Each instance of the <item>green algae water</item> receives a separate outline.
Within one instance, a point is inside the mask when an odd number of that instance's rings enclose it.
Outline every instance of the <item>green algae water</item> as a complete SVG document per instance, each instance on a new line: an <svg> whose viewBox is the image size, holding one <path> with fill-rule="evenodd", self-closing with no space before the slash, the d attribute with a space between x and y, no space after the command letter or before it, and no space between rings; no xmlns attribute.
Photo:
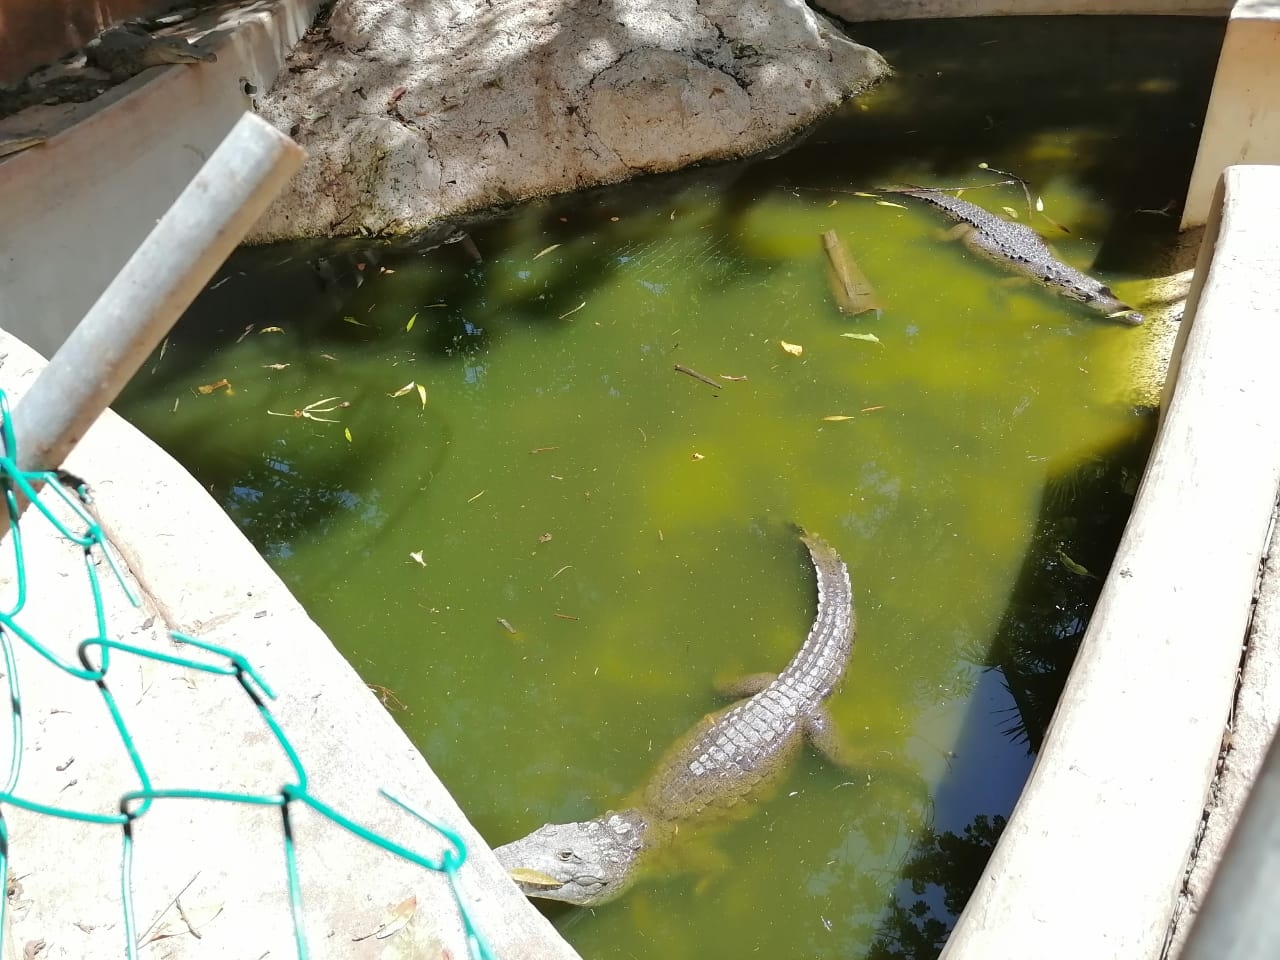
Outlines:
<svg viewBox="0 0 1280 960"><path fill-rule="evenodd" d="M719 849L598 909L544 908L584 957L935 957L1029 771L1130 507L1154 422L1129 373L1149 333L1106 323L1042 291L1007 288L993 268L938 237L935 211L854 195L883 183L987 184L980 162L1027 176L1064 234L1033 214L1019 188L971 190L965 198L1030 219L1071 263L1099 274L1141 308L1142 279L1172 235L1222 30L1202 21L1066 18L874 25L853 32L889 56L898 78L836 115L784 155L527 205L468 225L462 241L292 245L239 251L133 383L117 408L180 459L210 490L384 701L491 844L508 842L544 822L591 818L632 791L669 743L715 707L713 679L783 667L806 635L815 603L812 573L787 523L798 522L826 536L851 567L859 631L847 680L830 705L844 736L876 760L870 772L849 773L805 756L779 792L717 840ZM820 234L833 229L877 290L883 311L851 319L834 308Z"/></svg>

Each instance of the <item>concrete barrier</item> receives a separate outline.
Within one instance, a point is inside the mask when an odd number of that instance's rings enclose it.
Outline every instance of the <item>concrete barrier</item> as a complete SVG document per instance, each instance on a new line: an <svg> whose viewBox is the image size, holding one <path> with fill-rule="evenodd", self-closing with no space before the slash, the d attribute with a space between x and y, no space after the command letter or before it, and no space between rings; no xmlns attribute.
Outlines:
<svg viewBox="0 0 1280 960"><path fill-rule="evenodd" d="M1160 957L1223 744L1269 524L1280 490L1280 379L1274 368L1280 352L1280 273L1280 167L1229 167L1206 235L1175 359L1177 367L1163 421L1128 526L1035 767L985 872L942 955L943 960L1155 960Z"/></svg>
<svg viewBox="0 0 1280 960"><path fill-rule="evenodd" d="M1280 164L1280 0L1237 0L1231 11L1182 216L1181 229L1204 224L1209 213L1215 187L1223 169L1232 164Z"/></svg>
<svg viewBox="0 0 1280 960"><path fill-rule="evenodd" d="M46 356L51 356L252 102L245 83L264 91L282 68L287 52L313 21L320 0L282 0L203 21L219 59L214 63L154 68L130 79L91 104L78 104L49 116L40 124L48 142L0 161L0 327L9 330ZM26 116L16 118L28 129Z"/></svg>

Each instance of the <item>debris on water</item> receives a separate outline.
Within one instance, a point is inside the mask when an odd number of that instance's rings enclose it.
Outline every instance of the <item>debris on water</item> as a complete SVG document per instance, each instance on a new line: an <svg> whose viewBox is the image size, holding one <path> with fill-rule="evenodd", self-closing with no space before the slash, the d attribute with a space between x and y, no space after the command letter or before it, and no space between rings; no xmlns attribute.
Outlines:
<svg viewBox="0 0 1280 960"><path fill-rule="evenodd" d="M259 334L280 334L284 333L284 329L279 326L268 326L259 331Z"/></svg>
<svg viewBox="0 0 1280 960"><path fill-rule="evenodd" d="M537 541L541 544L549 542L553 539L553 535L549 532L547 532L542 534L537 537Z"/></svg>
<svg viewBox="0 0 1280 960"><path fill-rule="evenodd" d="M553 615L560 619L575 621L579 621L580 617L557 612Z"/></svg>
<svg viewBox="0 0 1280 960"><path fill-rule="evenodd" d="M846 415L829 415L822 418L823 421L832 422L841 422L856 419L852 416Z"/></svg>
<svg viewBox="0 0 1280 960"><path fill-rule="evenodd" d="M531 259L535 261L545 255L552 252L560 247L561 243L556 243L544 248L534 255Z"/></svg>
<svg viewBox="0 0 1280 960"><path fill-rule="evenodd" d="M554 580L561 574L567 570L572 568L571 564L565 565L558 569L549 579Z"/></svg>
<svg viewBox="0 0 1280 960"><path fill-rule="evenodd" d="M418 315L415 311L408 320L405 327L405 331L407 332L411 331L416 321Z"/></svg>
<svg viewBox="0 0 1280 960"><path fill-rule="evenodd" d="M485 494L486 490L481 490L481 491L469 498L466 502L471 503L479 499Z"/></svg>
<svg viewBox="0 0 1280 960"><path fill-rule="evenodd" d="M873 405L861 409L860 411L861 413L872 412L884 409L884 405Z"/></svg>
<svg viewBox="0 0 1280 960"><path fill-rule="evenodd" d="M343 322L359 326L366 326L368 325L360 321L353 316L343 316ZM268 328L261 331L265 333L273 328Z"/></svg>
<svg viewBox="0 0 1280 960"><path fill-rule="evenodd" d="M844 338L874 343L882 345L881 341L875 334L869 333L857 333L847 332L840 335Z"/></svg>
<svg viewBox="0 0 1280 960"><path fill-rule="evenodd" d="M1071 558L1059 547L1057 551L1058 556L1063 565L1072 573L1078 576L1096 579L1100 578L1084 566L1075 561Z"/></svg>
<svg viewBox="0 0 1280 960"><path fill-rule="evenodd" d="M874 289L866 277L848 252L835 230L827 230L820 236L828 259L828 278L837 307L841 312L854 316L871 311L879 312L881 307Z"/></svg>
<svg viewBox="0 0 1280 960"><path fill-rule="evenodd" d="M558 450L559 446L543 446L529 450L530 454L538 454Z"/></svg>
<svg viewBox="0 0 1280 960"><path fill-rule="evenodd" d="M691 456L691 460L695 462L705 459L704 455L695 451Z"/></svg>
<svg viewBox="0 0 1280 960"><path fill-rule="evenodd" d="M344 427L344 436L348 443L353 443L353 439L351 431L349 427Z"/></svg>
<svg viewBox="0 0 1280 960"><path fill-rule="evenodd" d="M559 316L557 319L563 320L582 309L586 306L586 302L584 301L576 307Z"/></svg>
<svg viewBox="0 0 1280 960"><path fill-rule="evenodd" d="M285 369L289 367L290 363L272 363L268 364L263 364L262 369L276 370L276 371Z"/></svg>
<svg viewBox="0 0 1280 960"><path fill-rule="evenodd" d="M235 342L237 344L244 340L254 329L255 324L251 324L247 325L242 333ZM163 358L163 348L161 356Z"/></svg>
<svg viewBox="0 0 1280 960"><path fill-rule="evenodd" d="M745 375L732 375L720 374L720 379L733 382L738 382L747 381L748 377Z"/></svg>
<svg viewBox="0 0 1280 960"><path fill-rule="evenodd" d="M217 381L207 384L196 386L197 393L201 395L209 395L220 389L225 389L228 395L234 392L229 380L224 378Z"/></svg>
<svg viewBox="0 0 1280 960"><path fill-rule="evenodd" d="M519 632L511 623L511 622L504 618L497 618L497 623L503 627L506 632L512 636L517 636Z"/></svg>
<svg viewBox="0 0 1280 960"><path fill-rule="evenodd" d="M410 558L425 568L426 564L425 563L423 551L411 551L409 554Z"/></svg>
<svg viewBox="0 0 1280 960"><path fill-rule="evenodd" d="M780 345L785 352L793 356L799 357L803 354L804 350L803 346L785 341L786 340L779 340Z"/></svg>
<svg viewBox="0 0 1280 960"><path fill-rule="evenodd" d="M296 409L289 413L280 413L268 410L268 415L298 419L307 419L319 422L335 423L339 421L330 418L317 416L318 413L326 413L350 407L350 401L343 401L332 403L340 399L335 396L316 401L300 409Z"/></svg>
<svg viewBox="0 0 1280 960"><path fill-rule="evenodd" d="M675 371L686 375L703 383L708 385L717 390L721 389L721 385L717 381L681 364L677 363L673 365Z"/></svg>

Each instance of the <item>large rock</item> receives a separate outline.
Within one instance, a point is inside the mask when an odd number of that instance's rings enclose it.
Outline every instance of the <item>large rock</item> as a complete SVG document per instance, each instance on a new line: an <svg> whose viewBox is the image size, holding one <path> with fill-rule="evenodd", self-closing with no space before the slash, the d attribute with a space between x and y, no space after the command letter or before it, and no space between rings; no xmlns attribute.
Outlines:
<svg viewBox="0 0 1280 960"><path fill-rule="evenodd" d="M290 68L260 107L263 116L298 139L310 151L310 161L255 229L252 240L367 232L398 233L422 228L434 220L503 202L622 180L637 174L672 170L692 163L744 156L780 140L889 73L878 53L851 41L798 0L455 0L449 3L412 3L407 0L338 0L327 24L312 30L290 57Z"/></svg>

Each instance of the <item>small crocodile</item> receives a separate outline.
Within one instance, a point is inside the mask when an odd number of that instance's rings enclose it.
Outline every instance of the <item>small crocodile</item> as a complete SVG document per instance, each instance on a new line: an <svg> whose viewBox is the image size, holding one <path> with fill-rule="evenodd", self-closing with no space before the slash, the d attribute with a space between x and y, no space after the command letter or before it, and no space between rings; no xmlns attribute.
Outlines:
<svg viewBox="0 0 1280 960"><path fill-rule="evenodd" d="M1060 295L1082 303L1106 318L1133 325L1143 323L1143 315L1117 298L1106 285L1057 259L1042 238L1028 226L1001 218L979 206L941 191L923 187L902 187L880 191L918 199L942 210L958 225L952 231L970 250L1015 274L1032 278Z"/></svg>
<svg viewBox="0 0 1280 960"><path fill-rule="evenodd" d="M110 74L113 81L120 82L150 67L181 63L216 62L217 57L215 53L180 37L159 36L151 34L142 23L130 21L104 31L85 48L86 63Z"/></svg>
<svg viewBox="0 0 1280 960"><path fill-rule="evenodd" d="M815 534L801 533L816 572L818 599L816 618L800 650L780 674L757 674L742 678L723 692L746 698L706 717L666 752L645 785L620 809L584 822L548 824L494 852L527 896L593 906L616 898L633 884L644 862L683 827L728 819L746 813L745 804L780 780L806 740L837 763L848 766L848 757L823 704L844 675L855 636L852 594L847 567L829 544Z"/></svg>

